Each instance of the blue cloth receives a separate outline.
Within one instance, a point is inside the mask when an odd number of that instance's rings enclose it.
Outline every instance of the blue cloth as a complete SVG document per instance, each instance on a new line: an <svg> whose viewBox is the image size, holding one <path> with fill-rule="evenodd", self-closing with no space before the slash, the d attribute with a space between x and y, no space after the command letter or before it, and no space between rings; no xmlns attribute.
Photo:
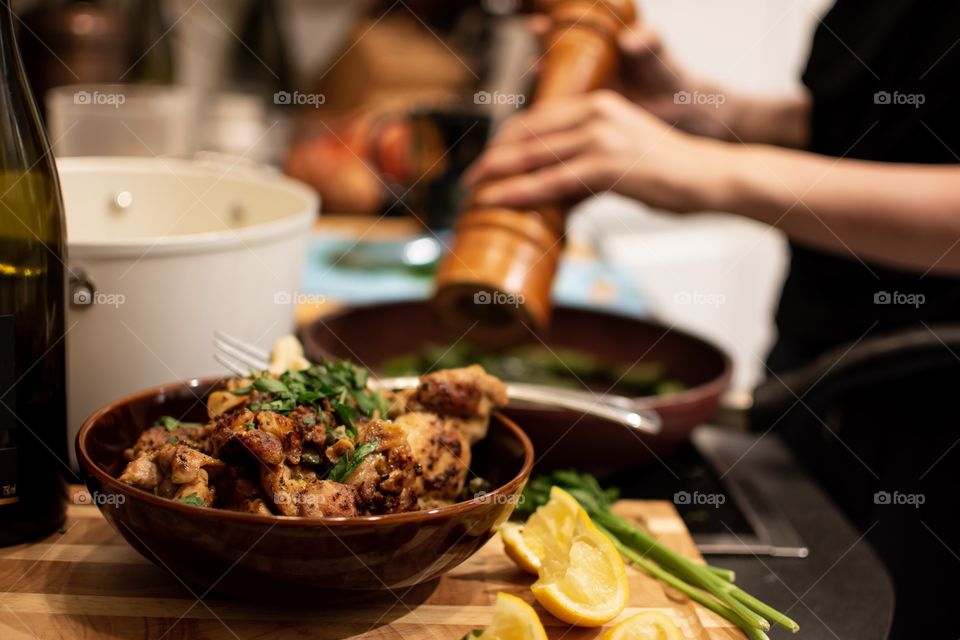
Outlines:
<svg viewBox="0 0 960 640"><path fill-rule="evenodd" d="M337 256L352 246L355 241L345 237L314 236L309 243L302 287L305 293L318 294L349 304L358 304L427 298L432 294L433 286L432 276L401 269L362 270L333 264ZM639 317L649 314L649 305L636 289L630 274L598 260L563 259L554 285L553 294L557 305L596 308Z"/></svg>

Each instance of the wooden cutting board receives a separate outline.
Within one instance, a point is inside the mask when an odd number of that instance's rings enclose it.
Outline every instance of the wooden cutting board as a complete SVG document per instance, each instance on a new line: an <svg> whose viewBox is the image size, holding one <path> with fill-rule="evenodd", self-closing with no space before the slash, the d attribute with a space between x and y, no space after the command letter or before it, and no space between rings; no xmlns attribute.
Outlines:
<svg viewBox="0 0 960 640"><path fill-rule="evenodd" d="M30 638L152 638L156 639L307 638L331 639L353 637L383 640L423 638L459 640L465 633L488 624L497 591L511 592L534 604L529 588L533 578L517 569L503 554L501 541L495 537L480 552L439 581L433 590L418 588L354 606L336 605L271 606L224 600L213 594L198 601L174 576L139 556L103 519L95 506L71 504L64 530L38 542L0 549L0 638L11 640ZM624 616L646 609L656 609L668 614L691 640L731 640L745 637L725 620L692 603L635 568L630 568L631 604ZM652 533L686 557L701 559L682 521L668 502L623 501L617 505L621 513L644 522ZM598 637L601 630L569 628L535 605L551 639L579 640ZM270 589L270 584L250 585L251 592Z"/></svg>

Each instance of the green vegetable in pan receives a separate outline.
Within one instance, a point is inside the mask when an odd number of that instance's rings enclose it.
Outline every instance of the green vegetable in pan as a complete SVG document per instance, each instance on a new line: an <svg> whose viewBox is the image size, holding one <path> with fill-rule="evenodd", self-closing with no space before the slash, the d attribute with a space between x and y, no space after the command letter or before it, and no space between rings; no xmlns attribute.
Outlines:
<svg viewBox="0 0 960 640"><path fill-rule="evenodd" d="M589 388L601 391L612 390L623 395L634 396L664 395L681 391L685 388L683 383L669 377L661 364L656 362L642 362L609 364L579 349L526 345L497 353L485 352L472 345L463 342L450 346L429 345L416 352L404 354L387 360L380 367L385 376L400 376L417 375L430 370L462 367L476 363L482 365L487 372L504 380L528 382L567 388Z"/></svg>

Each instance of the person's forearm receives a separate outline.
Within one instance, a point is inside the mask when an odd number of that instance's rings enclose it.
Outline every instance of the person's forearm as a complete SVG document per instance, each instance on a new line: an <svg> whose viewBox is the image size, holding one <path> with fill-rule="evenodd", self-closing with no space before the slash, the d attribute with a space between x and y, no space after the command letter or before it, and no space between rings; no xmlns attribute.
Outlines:
<svg viewBox="0 0 960 640"><path fill-rule="evenodd" d="M690 90L676 94L669 109L663 109L661 114L666 120L674 122L683 130L699 135L732 142L767 144L792 148L804 148L808 145L810 124L810 98L805 89L799 90L795 95L778 97L760 97L737 94L710 83L693 80L689 82Z"/></svg>
<svg viewBox="0 0 960 640"><path fill-rule="evenodd" d="M810 119L810 102L809 95L805 90L792 97L765 98L745 96L736 98L731 101L732 109L724 115L729 134L724 137L733 141L748 143L767 144L798 149L807 147L809 141Z"/></svg>
<svg viewBox="0 0 960 640"><path fill-rule="evenodd" d="M894 164L830 158L797 151L750 145L735 147L731 145L719 155L726 158L722 188L712 188L705 204L712 209L731 211L765 222L782 230L795 241L836 253L914 271L957 275L960 271L960 166Z"/></svg>

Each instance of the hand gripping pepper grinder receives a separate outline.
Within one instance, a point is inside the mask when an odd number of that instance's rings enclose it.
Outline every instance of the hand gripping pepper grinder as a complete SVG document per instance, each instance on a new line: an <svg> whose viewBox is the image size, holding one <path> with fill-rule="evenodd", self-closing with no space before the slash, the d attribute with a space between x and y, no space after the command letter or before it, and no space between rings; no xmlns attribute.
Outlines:
<svg viewBox="0 0 960 640"><path fill-rule="evenodd" d="M532 332L541 333L547 329L552 309L551 288L562 248L567 207L562 203L547 203L525 210L475 205L475 195L492 183L477 185L458 221L450 251L441 263L436 278L435 307L449 332L458 337L468 333L472 342L491 348L503 347L530 339ZM581 94L602 87L615 70L618 62L617 33L635 19L633 0L538 0L539 9L551 17L553 26L546 43L546 52L534 96L534 103Z"/></svg>

